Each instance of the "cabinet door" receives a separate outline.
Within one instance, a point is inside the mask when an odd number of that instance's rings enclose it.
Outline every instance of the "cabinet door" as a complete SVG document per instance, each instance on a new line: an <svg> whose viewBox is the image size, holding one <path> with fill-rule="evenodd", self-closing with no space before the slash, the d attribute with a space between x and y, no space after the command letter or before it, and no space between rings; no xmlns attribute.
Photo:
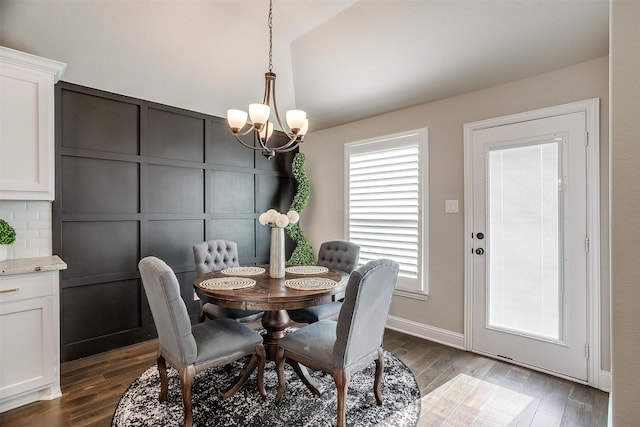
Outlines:
<svg viewBox="0 0 640 427"><path fill-rule="evenodd" d="M0 46L0 200L54 200L54 86L66 68L66 64Z"/></svg>
<svg viewBox="0 0 640 427"><path fill-rule="evenodd" d="M53 78L48 75L3 64L0 85L1 112L0 157L0 194L5 198L25 199L30 194L41 199L53 199L53 96Z"/></svg>
<svg viewBox="0 0 640 427"><path fill-rule="evenodd" d="M55 342L54 324L51 320L54 315L54 296L43 297L4 303L0 304L0 400L54 382L55 378L55 358L52 351L59 344Z"/></svg>

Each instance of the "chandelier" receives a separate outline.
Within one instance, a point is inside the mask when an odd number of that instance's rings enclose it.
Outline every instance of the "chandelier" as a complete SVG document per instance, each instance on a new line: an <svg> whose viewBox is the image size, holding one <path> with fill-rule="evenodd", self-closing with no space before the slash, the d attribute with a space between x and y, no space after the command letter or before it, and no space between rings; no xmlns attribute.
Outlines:
<svg viewBox="0 0 640 427"><path fill-rule="evenodd" d="M276 75L273 71L272 58L272 0L269 0L268 26L269 30L269 53L268 70L265 74L265 84L264 97L261 104L255 103L249 105L249 112L233 109L227 110L227 122L236 140L246 147L255 150L261 150L263 155L268 159L279 153L288 152L297 148L302 141L308 129L308 122L305 111L299 110L290 110L286 112L286 120L288 127L283 126L277 107L276 101L275 86ZM274 123L268 120L273 109L275 118L283 133L290 139L280 146L269 146L268 141L274 131ZM253 132L254 142L258 141L259 145L246 143L240 138ZM247 123L247 115L251 119L251 123Z"/></svg>

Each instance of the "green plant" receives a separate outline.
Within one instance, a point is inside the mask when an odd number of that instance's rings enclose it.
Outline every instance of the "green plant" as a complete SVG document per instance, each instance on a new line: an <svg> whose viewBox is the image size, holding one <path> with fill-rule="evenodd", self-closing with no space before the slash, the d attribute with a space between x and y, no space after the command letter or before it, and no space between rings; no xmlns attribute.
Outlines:
<svg viewBox="0 0 640 427"><path fill-rule="evenodd" d="M9 245L15 242L16 238L16 233L14 229L4 220L0 218L0 244L5 245Z"/></svg>
<svg viewBox="0 0 640 427"><path fill-rule="evenodd" d="M301 215L310 197L310 182L304 168L304 164L306 157L303 153L297 152L292 162L292 173L298 184L297 192L294 197L290 206L290 210L294 210ZM286 229L288 235L296 243L296 247L293 252L291 257L286 263L290 265L314 265L316 262L315 257L315 253L311 244L301 229L300 222L290 225Z"/></svg>

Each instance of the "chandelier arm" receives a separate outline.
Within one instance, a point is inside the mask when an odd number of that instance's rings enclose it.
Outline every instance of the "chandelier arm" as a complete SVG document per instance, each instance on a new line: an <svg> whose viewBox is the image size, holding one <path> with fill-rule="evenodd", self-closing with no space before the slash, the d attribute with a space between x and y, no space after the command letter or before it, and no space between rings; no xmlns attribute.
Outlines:
<svg viewBox="0 0 640 427"><path fill-rule="evenodd" d="M235 135L240 136L244 136L255 130L255 127L252 125L246 124L243 127L236 132L231 132ZM248 126L247 130L243 132L240 131L245 128L245 126Z"/></svg>
<svg viewBox="0 0 640 427"><path fill-rule="evenodd" d="M270 76L269 78L270 71L269 73L265 73L265 86L263 98L263 104L266 105L270 106L271 103L270 98L270 93L271 87ZM275 74L273 78L275 79Z"/></svg>
<svg viewBox="0 0 640 427"><path fill-rule="evenodd" d="M277 149L272 149L275 151L280 153L285 152L289 152L299 147L299 146L302 141L299 140L298 143L292 146L288 147L285 148L281 147Z"/></svg>
<svg viewBox="0 0 640 427"><path fill-rule="evenodd" d="M289 129L290 128L284 126L281 120L277 106L276 96L276 92L275 88L276 78L275 73L270 85L272 101L273 101L273 108L277 122L283 132L291 139L294 139L298 136Z"/></svg>
<svg viewBox="0 0 640 427"><path fill-rule="evenodd" d="M290 138L289 142L286 143L279 147L282 149L286 149L292 146L293 144L294 148L302 141L298 136L295 135L291 137Z"/></svg>
<svg viewBox="0 0 640 427"><path fill-rule="evenodd" d="M278 152L283 152L290 151L296 148L302 141L303 140L299 139L296 135L287 142L277 147L266 147L266 148L277 151Z"/></svg>

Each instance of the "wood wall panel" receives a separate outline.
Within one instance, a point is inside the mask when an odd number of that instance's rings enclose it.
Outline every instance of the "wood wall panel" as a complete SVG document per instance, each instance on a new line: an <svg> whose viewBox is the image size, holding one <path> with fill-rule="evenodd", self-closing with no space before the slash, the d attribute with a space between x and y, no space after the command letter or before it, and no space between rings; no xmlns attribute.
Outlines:
<svg viewBox="0 0 640 427"><path fill-rule="evenodd" d="M203 241L204 231L204 221L200 220L152 220L148 222L148 255L156 256L175 268L182 270L188 266L195 270L195 266L192 249L193 244Z"/></svg>
<svg viewBox="0 0 640 427"><path fill-rule="evenodd" d="M76 342L90 340L98 336L105 336L125 330L135 329L141 327L140 302L141 295L139 280L135 280L101 283L96 284L64 289L61 296L62 305L61 309L67 314L62 319L62 345L71 344Z"/></svg>
<svg viewBox="0 0 640 427"><path fill-rule="evenodd" d="M156 336L153 321L140 280L137 264L142 257L153 255L162 259L173 268L180 283L181 295L194 322L200 304L193 300L193 281L195 274L192 246L206 239L228 239L238 242L240 260L244 264L268 263L270 230L257 222L259 214L270 207L286 212L295 192L296 185L291 173L291 162L295 151L267 161L260 153L241 146L231 135L224 119L67 83L56 84L56 199L53 205L53 252L61 256L69 266L61 274L62 360L66 361L141 341ZM287 254L291 253L294 244L287 239ZM284 140L280 134L271 137Z"/></svg>
<svg viewBox="0 0 640 427"><path fill-rule="evenodd" d="M139 150L139 128L140 106L135 104L110 99L103 97L98 94L91 95L73 91L63 91L61 97L62 132L66 136L61 142L64 147L88 149L115 153L138 154Z"/></svg>
<svg viewBox="0 0 640 427"><path fill-rule="evenodd" d="M230 132L225 119L214 118L209 121L209 135L205 157L207 163L223 166L231 166L243 168L254 168L254 153L237 142Z"/></svg>
<svg viewBox="0 0 640 427"><path fill-rule="evenodd" d="M204 205L204 189L203 170L201 169L149 164L147 171L148 180L146 184L147 208L147 213L202 213Z"/></svg>
<svg viewBox="0 0 640 427"><path fill-rule="evenodd" d="M254 181L254 174L213 170L208 173L208 186L209 194L206 211L209 213L245 213L254 211L254 196L255 192Z"/></svg>
<svg viewBox="0 0 640 427"><path fill-rule="evenodd" d="M238 244L239 262L242 264L250 264L255 262L255 253L256 243L255 228L256 220L252 218L242 219L227 218L227 219L220 218L218 219L207 220L206 231L207 229L206 240L221 239L234 241Z"/></svg>
<svg viewBox="0 0 640 427"><path fill-rule="evenodd" d="M148 146L147 155L154 157L199 162L203 162L204 154L205 119L194 117L153 108L148 108L148 137L150 142Z"/></svg>
<svg viewBox="0 0 640 427"><path fill-rule="evenodd" d="M137 258L139 254L139 223L135 221L65 221L59 231L61 235L57 253L62 254L69 268L61 271L62 287L66 287L67 283L65 279L120 273L129 273L137 271Z"/></svg>
<svg viewBox="0 0 640 427"><path fill-rule="evenodd" d="M67 156L62 159L62 181L58 184L63 187L63 192L66 196L62 205L63 212L70 213L139 213L139 163L86 158L82 157Z"/></svg>

